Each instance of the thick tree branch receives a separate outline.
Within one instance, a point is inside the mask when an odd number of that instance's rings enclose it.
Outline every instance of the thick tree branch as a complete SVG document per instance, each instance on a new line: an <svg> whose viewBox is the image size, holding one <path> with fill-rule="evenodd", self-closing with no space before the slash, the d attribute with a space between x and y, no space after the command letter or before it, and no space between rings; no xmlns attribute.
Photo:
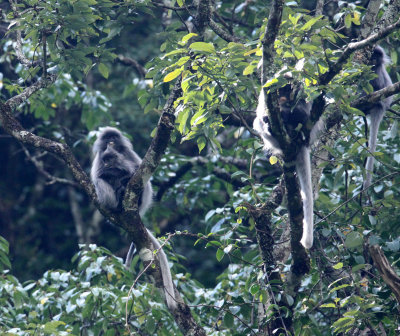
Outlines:
<svg viewBox="0 0 400 336"><path fill-rule="evenodd" d="M362 109L362 107L381 101L383 99L398 93L400 92L400 82L397 82L383 89L374 92L365 96L361 97L357 99L352 102L351 106L355 108Z"/></svg>
<svg viewBox="0 0 400 336"><path fill-rule="evenodd" d="M329 83L341 70L344 64L350 57L355 51L377 42L387 36L400 27L400 18L395 23L384 28L377 33L371 35L363 40L357 42L349 43L336 63L332 64L330 69L328 72L321 76L320 81L320 85L325 85Z"/></svg>
<svg viewBox="0 0 400 336"><path fill-rule="evenodd" d="M249 214L253 219L255 224L257 240L263 262L265 278L268 288L273 287L275 290L270 290L269 305L275 312L274 319L269 322L268 326L262 322L261 327L262 329L281 330L288 334L288 329L291 330L292 320L286 318L287 314L281 314L285 311L291 311L291 308L284 299L277 302L275 299L275 292L279 292L283 290L283 283L279 273L276 268L276 261L274 257L274 241L272 232L271 213L281 204L283 197L283 188L282 183L276 187L268 200L259 206L255 207L247 203L245 204L248 210ZM261 316L262 320L265 316Z"/></svg>
<svg viewBox="0 0 400 336"><path fill-rule="evenodd" d="M275 91L271 91L267 93L265 88L263 88L266 102L268 116L270 123L271 132L282 150L283 154L283 166L284 180L286 188L288 201L288 208L291 231L291 251L293 259L293 264L288 279L288 288L292 295L300 284L301 277L308 272L310 267L309 257L300 242L302 234L303 220L303 211L302 202L299 185L295 173L295 162L298 154L301 148L301 143L289 140L297 136L289 137L284 129L280 115L280 111L278 102L279 98L279 94ZM262 82L263 85L269 76L269 72L273 71L273 58L275 54L274 45L275 40L278 34L282 16L283 4L283 0L275 0L272 5L267 25L262 42L263 51Z"/></svg>
<svg viewBox="0 0 400 336"><path fill-rule="evenodd" d="M386 10L382 16L373 29L374 32L379 32L382 28L386 27L396 21L400 12L400 1L398 0L390 0L389 5L388 5Z"/></svg>
<svg viewBox="0 0 400 336"><path fill-rule="evenodd" d="M24 90L22 93L9 99L6 103L0 105L0 121L5 131L22 143L31 145L37 148L41 148L62 158L71 170L75 178L93 200L97 203L97 198L94 187L85 173L73 155L70 149L67 145L38 136L24 129L17 119L13 116L12 111L28 99L32 95L39 90L46 87L51 83L55 81L55 76L51 76L49 79L45 80L42 79Z"/></svg>
<svg viewBox="0 0 400 336"><path fill-rule="evenodd" d="M197 9L197 13L194 19L194 23L197 30L200 38L202 41L205 30L206 27L209 23L211 19L211 4L210 0L199 0L198 3Z"/></svg>
<svg viewBox="0 0 400 336"><path fill-rule="evenodd" d="M144 186L149 180L158 166L168 144L172 130L174 129L175 117L174 113L175 109L174 104L177 99L182 95L181 84L180 78L176 83L165 105L157 126L157 131L143 159L141 164L129 182L127 188L123 203L126 212L138 211L138 202Z"/></svg>
<svg viewBox="0 0 400 336"><path fill-rule="evenodd" d="M264 36L261 42L262 46L263 53L262 80L262 85L264 85L270 73L273 72L272 66L275 53L274 43L279 33L280 26L282 18L284 0L274 0L270 9L270 12L266 28L264 32Z"/></svg>
<svg viewBox="0 0 400 336"><path fill-rule="evenodd" d="M372 245L374 246L369 246L369 251L374 263L386 284L390 287L399 304L400 302L400 278L390 264L380 247L376 245Z"/></svg>
<svg viewBox="0 0 400 336"><path fill-rule="evenodd" d="M139 251L143 249L155 250L149 238L138 212L138 202L144 187L158 166L162 157L164 154L169 142L171 134L174 128L175 116L175 101L182 95L181 84L181 78L176 83L165 105L161 116L158 123L156 133L139 167L128 183L123 202L124 211L117 215L119 220L115 223L128 232L129 237L134 243ZM185 335L193 335L206 336L205 332L196 322L191 314L190 308L184 303L182 299L179 299L178 308L172 312L176 322ZM156 286L162 286L162 280L161 269L156 260L156 268L149 267L149 272L155 279ZM144 261L145 267L154 260Z"/></svg>
<svg viewBox="0 0 400 336"><path fill-rule="evenodd" d="M363 39L367 38L370 33L375 25L376 20L382 1L380 0L371 0L368 5L366 13L364 16L363 20L363 24L361 30L360 37Z"/></svg>
<svg viewBox="0 0 400 336"><path fill-rule="evenodd" d="M181 95L180 82L179 80L167 102L159 122L156 135L138 170L129 183L128 188L126 204L137 204L128 208L122 214L110 212L106 209L99 207L97 198L94 187L89 178L82 169L76 160L68 146L36 135L24 129L11 113L13 109L25 101L33 94L42 88L45 88L50 82L54 82L55 77L52 77L46 81L42 80L27 88L20 94L10 99L5 103L0 105L0 122L5 131L21 142L32 145L50 152L63 159L71 170L75 178L95 203L105 217L126 230L135 243L139 248L144 247L151 250L153 247L139 216L137 206L138 196L157 166L166 147L167 147L170 135L174 127L174 102ZM203 329L197 325L191 314L189 307L182 300L177 310L172 312L178 325L185 334L198 335L206 335ZM156 284L161 286L162 282L162 277L159 265L152 272L156 279Z"/></svg>

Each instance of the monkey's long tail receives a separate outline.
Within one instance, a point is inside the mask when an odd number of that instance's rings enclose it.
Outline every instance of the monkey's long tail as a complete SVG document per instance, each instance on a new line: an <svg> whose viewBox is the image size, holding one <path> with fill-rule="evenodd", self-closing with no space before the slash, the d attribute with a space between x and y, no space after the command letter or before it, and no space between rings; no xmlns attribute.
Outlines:
<svg viewBox="0 0 400 336"><path fill-rule="evenodd" d="M153 236L151 232L147 229L150 238L154 246L158 251L157 254L160 264L163 282L165 295L167 304L169 308L174 310L177 306L177 302L176 300L174 286L172 281L172 277L166 255L157 239ZM129 268L132 260L135 249L134 243L131 243L126 259L125 263L125 267Z"/></svg>
<svg viewBox="0 0 400 336"><path fill-rule="evenodd" d="M373 109L370 114L370 121L371 119L370 125L369 146L370 156L368 156L365 167L366 171L366 177L363 185L363 189L367 188L371 185L372 179L372 173L373 171L375 158L373 154L376 150L377 138L380 124L382 120L384 113L384 109Z"/></svg>
<svg viewBox="0 0 400 336"><path fill-rule="evenodd" d="M301 241L300 241L303 246L308 249L312 247L313 243L313 197L311 175L311 169L310 150L307 146L303 146L297 157L296 164L296 170L298 178L299 178L301 195L303 204L303 212L304 216L303 223L303 235Z"/></svg>
<svg viewBox="0 0 400 336"><path fill-rule="evenodd" d="M173 285L172 277L169 266L168 260L166 255L157 239L155 238L149 230L147 230L150 238L155 248L158 250L157 255L160 264L165 294L167 305L170 309L175 310L177 306L177 302L175 294L174 283Z"/></svg>

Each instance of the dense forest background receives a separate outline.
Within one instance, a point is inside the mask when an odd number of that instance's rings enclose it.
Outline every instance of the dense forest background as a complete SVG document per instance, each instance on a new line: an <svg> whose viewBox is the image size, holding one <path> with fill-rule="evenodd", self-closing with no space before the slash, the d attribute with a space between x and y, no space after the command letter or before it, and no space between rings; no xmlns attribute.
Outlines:
<svg viewBox="0 0 400 336"><path fill-rule="evenodd" d="M0 333L6 335L374 335L399 335L400 279L397 266L400 259L399 138L399 33L400 1L248 1L171 0L159 1L63 0L12 0L0 4L0 286ZM168 311L161 296L136 253L129 270L122 265L135 231L99 213L88 175L92 160L91 149L99 127L110 125L122 130L141 157L157 147L151 179L155 202L142 221L163 243L172 267L174 282L185 303L176 311ZM326 127L312 154L315 200L315 237L313 249L306 251L298 243L302 219L299 194L296 178L285 171L285 161L267 155L256 132L252 128L263 69L271 97L284 80L284 72L290 70L308 101L318 102ZM386 66L395 86L379 94L375 101L394 93L394 100L381 125L376 153L368 152L367 119L357 101L363 91L372 100L370 80L375 78L367 58L376 42L384 48L392 61ZM376 155L372 187L361 193L367 155ZM301 214L295 217L288 215L294 208Z"/></svg>

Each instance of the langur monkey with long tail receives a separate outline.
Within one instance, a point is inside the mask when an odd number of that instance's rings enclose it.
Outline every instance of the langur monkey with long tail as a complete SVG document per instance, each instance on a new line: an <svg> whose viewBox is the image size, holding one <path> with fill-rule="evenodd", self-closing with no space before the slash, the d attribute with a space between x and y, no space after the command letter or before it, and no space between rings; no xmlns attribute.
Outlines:
<svg viewBox="0 0 400 336"><path fill-rule="evenodd" d="M371 185L373 168L375 159L373 155L376 149L377 139L380 124L387 109L389 109L394 97L388 97L380 101L369 106L362 111L366 114L370 116L369 143L369 148L370 154L367 159L365 167L366 171L366 177L363 185L363 189L367 188ZM393 84L392 81L386 70L385 65L390 61L384 50L380 46L376 46L371 57L372 69L377 76L370 82L375 92Z"/></svg>
<svg viewBox="0 0 400 336"><path fill-rule="evenodd" d="M130 142L118 129L111 127L107 127L102 129L93 146L93 153L94 157L91 170L91 178L94 184L97 196L101 205L115 211L122 211L122 202L127 184L134 173L138 168L142 160L133 149ZM167 304L170 309L175 309L177 306L175 291L167 258L156 238L147 230L149 236L153 245L158 251L156 255L160 264L166 300ZM139 201L139 213L142 217L152 203L152 190L151 183L147 181ZM130 264L133 252L132 244L127 257L126 264Z"/></svg>
<svg viewBox="0 0 400 336"><path fill-rule="evenodd" d="M313 243L313 198L311 174L310 147L313 144L323 128L324 124L322 120L318 120L311 130L309 139L302 139L303 143L296 158L296 172L299 179L303 206L303 235L300 242L307 249L311 248ZM310 118L310 113L312 104L302 99L295 101L289 98L293 95L291 86L287 85L279 90L279 105L282 119L284 126L288 129L296 129L300 124L304 126ZM266 115L266 109L263 90L261 90L258 102L257 115L252 126L260 135L264 143L264 148L272 155L282 156L282 151L278 143L271 133L268 117ZM374 152L376 148L376 141L380 124L384 114L390 106L392 102L393 97L388 97L379 102L367 107L364 111L365 115L370 115L371 120L370 125L369 148L370 152ZM377 77L371 81L374 91L382 89L392 84L392 82L385 68L388 58L383 50L380 46L376 46L371 57L372 69L375 73ZM366 163L366 168L367 172L364 184L364 188L370 187L371 182L371 174L373 170L374 160L374 156L369 156Z"/></svg>
<svg viewBox="0 0 400 336"><path fill-rule="evenodd" d="M310 147L316 139L323 127L323 123L320 119L313 127L310 133L309 140L304 137L298 140L303 142L297 155L296 160L296 173L300 183L300 188L303 205L303 235L300 242L307 249L311 248L313 243L313 196L311 172ZM296 100L291 98L296 93L292 91L292 87L288 84L279 90L279 106L283 123L287 130L305 126L309 119L312 105L303 99ZM260 135L264 143L264 149L272 155L282 156L282 151L277 141L271 133L268 117L266 115L266 109L263 89L261 89L258 102L257 111L257 116L254 121L253 127Z"/></svg>

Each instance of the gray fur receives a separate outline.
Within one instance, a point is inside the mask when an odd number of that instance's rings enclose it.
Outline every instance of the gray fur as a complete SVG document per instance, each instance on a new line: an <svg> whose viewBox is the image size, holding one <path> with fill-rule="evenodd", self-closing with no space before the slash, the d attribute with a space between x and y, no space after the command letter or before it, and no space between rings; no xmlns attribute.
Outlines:
<svg viewBox="0 0 400 336"><path fill-rule="evenodd" d="M372 105L363 111L366 115L370 115L369 151L370 155L367 159L365 168L366 170L366 177L364 181L363 188L364 189L368 188L371 184L375 158L373 153L376 151L377 139L380 124L387 109L389 109L393 101L393 97L387 97L381 101ZM377 77L370 82L376 92L377 91L386 87L392 85L392 81L386 70L385 66L390 60L381 46L376 46L373 53L372 58L374 64L372 68Z"/></svg>
<svg viewBox="0 0 400 336"><path fill-rule="evenodd" d="M303 222L303 235L300 242L307 249L311 248L313 243L313 198L311 174L310 149L310 145L316 140L324 125L323 121L319 120L314 126L310 133L310 144L302 146L296 158L296 171L300 184L300 188L303 205L303 213L304 217ZM282 151L278 143L269 130L269 125L262 119L264 118L266 109L263 90L261 90L257 108L257 116L253 123L253 127L260 135L264 143L264 149L272 155L280 156L282 155ZM309 117L311 108L311 103L306 103L302 108Z"/></svg>
<svg viewBox="0 0 400 336"><path fill-rule="evenodd" d="M117 153L118 157L118 162L119 168L127 171L131 176L133 174L142 161L138 155L133 150L132 144L130 142L118 129L111 127L104 127L100 132L93 146L93 152L94 158L91 170L91 178L95 186L99 201L102 206L112 209L116 209L118 205L118 200L116 199L116 195L111 185L99 177L99 173L102 167L102 163L100 161L100 151L103 139L107 133L112 132L118 133L123 145L128 150L124 153ZM141 217L151 205L152 201L152 188L149 180L144 188L141 205L139 211Z"/></svg>
<svg viewBox="0 0 400 336"><path fill-rule="evenodd" d="M113 186L100 177L103 172L105 164L103 158L108 154L112 155L113 159L110 169L115 165L120 171L125 171L128 177L132 176L142 161L133 149L132 145L129 140L117 129L112 127L105 127L100 132L93 146L93 153L94 157L91 170L91 178L94 184L99 203L103 206L114 210L118 210L120 200L118 200ZM159 260L164 287L165 296L168 307L173 310L176 309L177 305L174 286L167 258L159 243L149 230L146 230L154 247L158 251L156 255ZM140 216L143 216L151 205L152 201L152 187L149 180L144 188L139 209ZM123 150L119 153L117 148L107 145L105 138L111 134L116 135L122 143ZM133 256L134 246L132 243L126 259L126 266L129 267Z"/></svg>

